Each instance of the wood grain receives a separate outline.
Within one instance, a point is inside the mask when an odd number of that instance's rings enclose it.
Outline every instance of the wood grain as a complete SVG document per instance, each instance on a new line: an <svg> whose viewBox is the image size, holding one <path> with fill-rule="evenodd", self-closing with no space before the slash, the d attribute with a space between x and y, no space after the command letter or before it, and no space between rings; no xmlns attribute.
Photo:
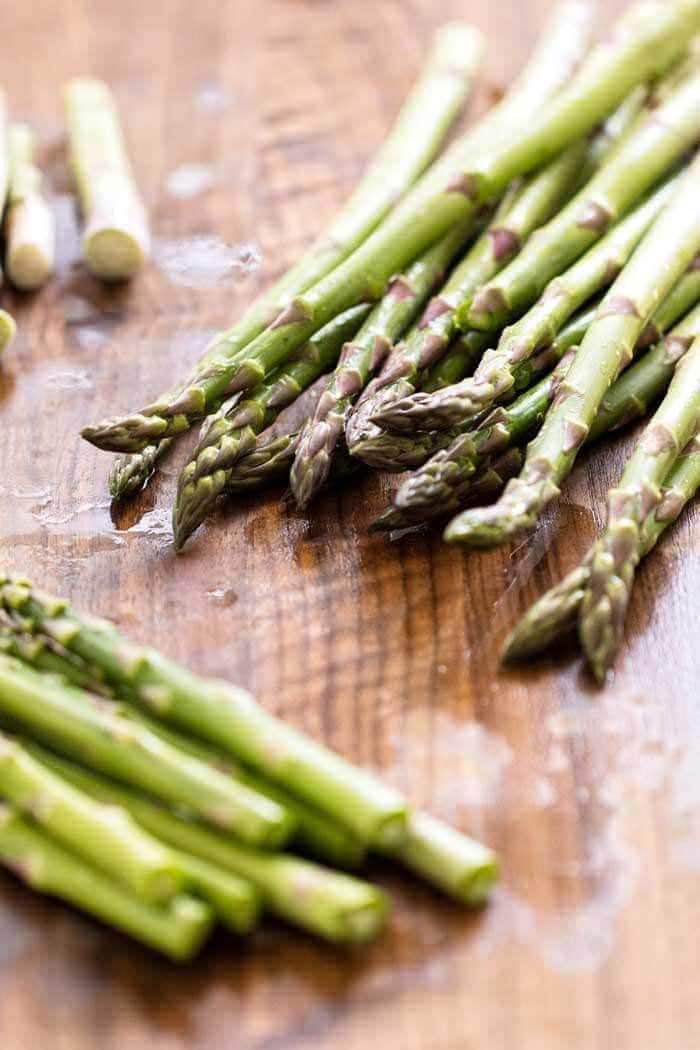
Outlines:
<svg viewBox="0 0 700 1050"><path fill-rule="evenodd" d="M383 135L415 73L432 27L446 18L466 15L490 33L489 70L476 108L508 81L525 56L549 5L545 0L257 0L121 0L35 0L14 6L0 33L0 76L15 113L40 130L62 232L60 277L34 300L2 292L22 332L0 372L0 538L3 565L30 575L202 671L229 676L254 690L262 702L358 761L385 772L415 799L492 843L504 857L504 885L486 914L469 917L411 881L379 868L376 873L394 892L395 914L389 934L371 950L344 955L272 924L244 944L222 935L196 966L178 970L58 905L36 899L8 878L0 878L0 1046L5 1050L358 1050L370 1044L382 1050L687 1050L700 1044L700 1007L697 996L700 843L699 622L700 562L697 508L668 537L640 573L617 679L604 694L594 694L569 651L525 674L497 674L497 651L504 632L531 600L577 561L596 531L605 490L619 471L628 440L583 458L560 503L537 533L521 546L478 556L446 548L434 532L391 543L365 531L387 497L384 479L365 480L324 498L307 518L271 498L247 500L221 513L177 561L167 542L177 459L137 502L113 515L104 494L110 459L77 440L80 425L156 392L197 355L208 334L230 322L258 287L291 261L341 202ZM108 292L86 276L77 262L76 220L65 167L58 89L69 76L82 71L106 77L119 96L139 177L153 217L160 261L130 288ZM220 242L195 241L197 265L183 276L176 263L193 238L220 238L225 246L253 245L263 260L256 274L227 267ZM202 165L215 184L188 200L173 195L172 175L185 165Z"/></svg>

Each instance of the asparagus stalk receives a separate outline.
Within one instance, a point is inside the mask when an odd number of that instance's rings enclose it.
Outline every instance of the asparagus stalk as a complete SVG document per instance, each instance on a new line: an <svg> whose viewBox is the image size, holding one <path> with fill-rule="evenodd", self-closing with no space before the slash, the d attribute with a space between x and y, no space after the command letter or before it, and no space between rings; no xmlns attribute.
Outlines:
<svg viewBox="0 0 700 1050"><path fill-rule="evenodd" d="M272 799L292 815L295 826L293 840L299 848L324 861L345 868L357 868L364 857L365 850L352 834L317 810L236 763L229 757L148 717L141 709L134 707L132 694L128 691L120 693L119 699L126 701L121 713L132 719L136 719L172 747L194 757L241 782L260 794ZM81 688L117 699L115 693L91 675L85 664L69 653L44 638L28 636L21 631L21 625L15 625L10 621L9 626L0 625L0 650L29 664L38 670L59 675Z"/></svg>
<svg viewBox="0 0 700 1050"><path fill-rule="evenodd" d="M469 332L459 336L452 344L444 357L429 369L421 385L424 391L433 392L452 385L467 375L472 374L488 346L490 339L489 334L477 332Z"/></svg>
<svg viewBox="0 0 700 1050"><path fill-rule="evenodd" d="M7 274L14 285L23 290L33 290L42 286L48 279L54 269L55 245L55 224L52 212L41 191L41 173L33 162L34 136L30 128L23 124L13 124L9 130L10 174L7 211L5 221L6 256L5 261Z"/></svg>
<svg viewBox="0 0 700 1050"><path fill-rule="evenodd" d="M195 955L210 932L213 919L211 909L202 901L182 895L174 899L166 909L140 900L55 842L39 828L24 819L10 806L0 806L0 863L37 891L66 901L177 961L186 961Z"/></svg>
<svg viewBox="0 0 700 1050"><path fill-rule="evenodd" d="M558 275L587 250L633 205L661 178L677 164L700 137L700 74L696 71L658 109L653 111L637 132L633 134L573 200L540 234L527 250L493 281L480 290L470 307L462 312L459 319L466 327L490 330L500 329L513 318L519 316L539 297L549 281Z"/></svg>
<svg viewBox="0 0 700 1050"><path fill-rule="evenodd" d="M440 821L425 813L414 813L409 820L406 839L398 849L389 855L433 885L462 904L476 906L484 903L499 875L498 861L491 850Z"/></svg>
<svg viewBox="0 0 700 1050"><path fill-rule="evenodd" d="M110 494L114 500L125 499L141 491L155 471L157 464L172 449L175 439L167 439L148 445L142 451L120 457L115 461L110 472L108 485Z"/></svg>
<svg viewBox="0 0 700 1050"><path fill-rule="evenodd" d="M236 833L244 842L275 848L287 839L292 829L292 818L276 803L193 758L167 745L162 739L127 717L109 702L70 686L62 680L42 674L4 654L0 659L0 711L11 723L49 746L81 761L87 755L92 765L112 776L143 788L170 803L188 807L204 820Z"/></svg>
<svg viewBox="0 0 700 1050"><path fill-rule="evenodd" d="M16 323L10 314L4 310L0 309L0 355L12 342L16 333ZM0 280L2 275L0 271Z"/></svg>
<svg viewBox="0 0 700 1050"><path fill-rule="evenodd" d="M462 514L449 525L445 535L448 540L488 546L498 543L533 525L549 502L559 494L559 486L572 468L579 450L585 441L606 392L619 373L632 357L635 345L647 321L691 262L700 247L700 213L695 206L700 183L700 158L696 158L684 178L674 198L648 232L630 261L603 300L596 319L585 336L579 353L539 434L529 447L524 468L519 478L511 481L501 499L493 506Z"/></svg>
<svg viewBox="0 0 700 1050"><path fill-rule="evenodd" d="M185 888L185 874L171 853L152 837L143 833L122 810L99 804L64 782L40 761L27 752L20 743L0 733L0 795L65 846L118 882L129 888L137 897L150 902L163 902L171 899Z"/></svg>
<svg viewBox="0 0 700 1050"><path fill-rule="evenodd" d="M88 78L76 78L68 83L64 96L71 164L86 222L83 238L83 251L86 264L92 273L103 280L114 281L129 279L141 268L150 253L150 235L145 208L135 182L126 150L116 106L109 88L101 81Z"/></svg>
<svg viewBox="0 0 700 1050"><path fill-rule="evenodd" d="M579 636L589 664L597 680L602 683L622 642L624 624L637 566L643 555L642 532L644 521L661 500L661 485L684 447L695 437L700 419L700 338L697 338L678 364L667 394L642 436L625 468L618 486L609 492L607 524L590 557L590 571L581 602Z"/></svg>
<svg viewBox="0 0 700 1050"><path fill-rule="evenodd" d="M134 835L153 845L169 858L171 865L175 864L190 891L210 905L217 917L232 931L239 934L247 933L257 925L260 913L260 895L249 881L197 857L166 845L143 828L129 811L120 804L118 790L113 796L107 791L101 794L95 787L112 783L35 744L24 741L24 751L44 771L48 770L64 789L77 794L82 801L98 811L104 811L113 821L117 819L132 830ZM123 854L124 861L130 862L129 854ZM55 829L47 828L56 837ZM74 847L75 853L83 851Z"/></svg>
<svg viewBox="0 0 700 1050"><path fill-rule="evenodd" d="M365 857L366 849L345 827L330 819L318 810L273 784L260 775L243 767L229 756L206 744L159 722L140 711L134 710L132 714L152 731L176 748L195 757L243 783L255 791L272 799L294 816L295 830L291 841L300 851L308 853L318 860L343 868L357 868Z"/></svg>
<svg viewBox="0 0 700 1050"><path fill-rule="evenodd" d="M346 433L350 452L372 466L376 439L380 440L377 422L383 409L415 391L420 375L445 354L455 334L457 311L461 303L470 298L481 284L505 265L518 251L528 235L554 212L572 186L586 155L587 143L583 140L572 146L524 187L508 194L487 231L478 239L440 293L429 304L418 326L404 343L393 351L376 381L368 387L347 424Z"/></svg>
<svg viewBox="0 0 700 1050"><path fill-rule="evenodd" d="M0 89L0 218L5 208L9 188L10 166L9 154L7 113L6 98L4 92ZM0 284L2 275L0 270Z"/></svg>
<svg viewBox="0 0 700 1050"><path fill-rule="evenodd" d="M100 800L122 807L150 834L190 857L195 857L246 880L254 885L262 896L264 905L270 912L321 937L341 943L360 943L375 937L384 923L387 913L387 901L382 892L364 881L336 872L288 854L255 851L155 804L143 796L61 760L61 774Z"/></svg>
<svg viewBox="0 0 700 1050"><path fill-rule="evenodd" d="M180 549L191 534L203 521L227 485L232 468L241 456L253 449L258 434L274 422L280 412L291 403L324 372L334 366L344 342L355 333L367 314L369 306L360 305L339 316L310 339L306 347L291 363L281 366L266 380L253 389L245 400L238 402L229 414L221 414L207 426L190 460L181 473L173 516L173 529L176 549Z"/></svg>
<svg viewBox="0 0 700 1050"><path fill-rule="evenodd" d="M367 319L353 341L345 346L332 380L317 403L314 414L305 425L298 441L290 478L292 494L301 508L305 508L327 480L332 464L334 452L354 403L370 377L380 366L396 341L413 322L431 293L444 279L445 273L455 254L462 248L472 229L470 220L465 224L460 224L411 266L404 275L392 281L389 290Z"/></svg>
<svg viewBox="0 0 700 1050"><path fill-rule="evenodd" d="M109 623L81 616L66 602L38 592L26 581L3 577L0 586L0 605L34 632L54 639L119 688L126 688L134 698L155 716L209 742L237 758L269 780L305 800L353 831L361 841L374 846L399 844L405 834L406 804L400 794L262 710L248 693L225 682L201 679L154 651L129 642Z"/></svg>
<svg viewBox="0 0 700 1050"><path fill-rule="evenodd" d="M700 24L699 0L680 0L672 5L646 4L633 8L619 24L614 41L599 46L560 94L536 114L522 134L500 138L475 156L462 160L455 176L446 180L440 165L398 204L387 220L343 264L292 302L246 350L245 354L232 365L213 361L173 405L154 403L133 417L85 429L84 436L100 447L129 452L190 425L228 395L246 387L293 352L330 319L357 302L380 298L390 278L458 222L476 214L481 205L498 197L514 178L542 166L579 139L620 103L637 83L667 68L683 50L687 38Z"/></svg>
<svg viewBox="0 0 700 1050"><path fill-rule="evenodd" d="M593 296L611 284L624 267L642 238L669 200L677 185L676 179L661 188L609 233L565 273L551 281L538 302L513 326L503 332L497 349L485 354L475 376L449 388L431 394L419 393L390 406L376 418L381 425L400 432L406 429L432 430L455 425L474 418L510 392L514 384L517 369L543 346L549 345L569 318Z"/></svg>

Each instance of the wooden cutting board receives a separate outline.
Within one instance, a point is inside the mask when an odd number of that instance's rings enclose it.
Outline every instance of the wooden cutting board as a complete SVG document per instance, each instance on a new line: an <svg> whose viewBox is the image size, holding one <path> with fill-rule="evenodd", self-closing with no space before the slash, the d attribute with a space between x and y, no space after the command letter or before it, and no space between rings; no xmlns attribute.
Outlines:
<svg viewBox="0 0 700 1050"><path fill-rule="evenodd" d="M548 0L196 0L36 0L11 6L0 33L0 77L13 111L41 131L61 229L59 278L33 300L2 292L22 331L0 372L0 538L2 565L27 574L204 672L227 676L252 688L263 703L359 762L384 772L414 799L496 846L503 857L503 886L485 914L469 916L407 878L376 870L395 897L395 915L389 933L367 952L339 953L271 923L245 943L222 934L196 964L180 970L53 902L40 901L7 877L0 877L0 1047L4 1050L450 1050L689 1050L700 1045L697 932L700 919L699 509L685 517L640 572L617 678L603 694L594 692L570 651L526 673L498 674L496 654L505 632L531 600L576 563L599 527L605 491L617 475L630 439L584 457L543 527L520 545L481 555L446 548L436 531L391 543L365 531L391 490L387 479L369 478L323 498L307 517L288 510L275 496L246 500L220 513L180 558L169 548L169 516L178 457L141 499L113 513L104 493L110 459L77 439L81 424L138 404L167 385L198 354L212 332L230 323L262 283L288 265L346 196L397 110L437 24L454 16L470 18L490 34L488 68L475 110L501 91L526 56L549 6ZM70 74L103 75L114 87L157 238L155 264L129 288L108 292L85 275L77 261L76 218L65 165L59 90Z"/></svg>

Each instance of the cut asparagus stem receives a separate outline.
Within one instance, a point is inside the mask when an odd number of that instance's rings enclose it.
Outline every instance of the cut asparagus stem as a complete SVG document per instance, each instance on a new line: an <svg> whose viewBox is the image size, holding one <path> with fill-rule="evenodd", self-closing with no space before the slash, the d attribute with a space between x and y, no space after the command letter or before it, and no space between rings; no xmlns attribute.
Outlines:
<svg viewBox="0 0 700 1050"><path fill-rule="evenodd" d="M263 776L310 803L353 831L362 842L372 845L398 845L405 834L407 803L397 792L264 711L249 694L222 681L199 678L155 651L130 643L106 622L80 616L67 602L39 593L26 581L3 577L0 586L0 605L13 616L19 617L26 628L55 639L119 689L124 687L153 715L209 742L237 758Z"/></svg>
<svg viewBox="0 0 700 1050"><path fill-rule="evenodd" d="M186 880L188 889L208 903L222 922L237 934L247 933L257 925L260 913L260 895L250 882L189 854L165 845L161 840L147 832L118 800L118 791L114 798L107 792L100 794L99 785L109 783L38 745L25 741L26 752L45 770L49 770L61 783L95 808L107 812L113 821L118 815L121 822L133 828L134 834L153 844L175 864ZM124 854L124 860L129 860L128 855Z"/></svg>
<svg viewBox="0 0 700 1050"><path fill-rule="evenodd" d="M364 847L346 828L339 825L319 811L239 765L228 756L147 716L142 710L132 706L133 696L127 690L118 697L126 702L121 711L130 718L135 718L175 748L197 758L241 782L260 794L272 799L292 815L295 825L293 840L300 849L323 861L345 868L357 868L365 855ZM86 665L71 654L57 648L56 644L41 637L32 638L21 632L21 625L14 625L10 620L8 627L0 623L0 650L29 664L38 670L60 675L78 686L116 699L116 694L102 683L91 676Z"/></svg>
<svg viewBox="0 0 700 1050"><path fill-rule="evenodd" d="M457 223L477 213L483 204L498 197L515 177L541 167L584 135L619 104L637 82L668 66L683 49L683 37L700 22L699 0L684 0L671 8L646 4L633 10L620 24L614 44L601 46L553 102L539 108L523 134L507 135L502 128L496 140L474 154L474 136L449 155L452 177L446 174L444 164L437 165L400 203L376 231L338 267L287 307L234 364L213 360L174 404L155 403L133 416L87 428L84 437L101 447L117 451L132 451L192 424L229 394L249 386L257 377L286 358L329 320L356 302L380 299L392 277Z"/></svg>
<svg viewBox="0 0 700 1050"><path fill-rule="evenodd" d="M410 818L405 842L390 856L431 884L463 904L476 906L484 903L499 876L498 860L491 850L440 821L425 813L415 813Z"/></svg>
<svg viewBox="0 0 700 1050"><path fill-rule="evenodd" d="M14 124L9 129L10 178L5 228L6 251L5 266L8 277L15 286L23 290L35 290L47 281L53 270L55 254L55 224L52 212L41 191L41 173L33 162L34 136L28 125Z"/></svg>
<svg viewBox="0 0 700 1050"><path fill-rule="evenodd" d="M622 642L625 620L637 566L642 556L642 532L645 519L661 502L661 485L683 449L695 437L700 417L700 338L696 338L678 365L666 396L645 430L625 468L618 486L609 492L607 524L591 555L589 576L585 586L580 609L579 637L588 662L598 682L603 683Z"/></svg>
<svg viewBox="0 0 700 1050"><path fill-rule="evenodd" d="M65 93L65 104L71 164L85 220L83 252L86 264L94 275L109 282L129 279L141 268L150 253L150 236L145 208L137 188L126 151L115 102L107 85L100 81L87 78L76 78L68 84Z"/></svg>
<svg viewBox="0 0 700 1050"><path fill-rule="evenodd" d="M419 325L404 343L395 349L389 357L378 379L368 387L347 424L346 435L350 452L372 466L376 465L373 455L377 438L381 442L377 420L382 410L414 392L420 376L446 353L456 331L456 316L459 305L470 299L478 287L511 260L534 229L551 216L573 185L588 150L588 144L583 140L575 144L524 187L507 194L490 227L476 242L440 293L431 301Z"/></svg>
<svg viewBox="0 0 700 1050"><path fill-rule="evenodd" d="M352 342L346 345L331 382L317 403L314 414L304 427L298 443L290 477L291 489L298 505L304 509L322 487L329 476L337 443L344 434L345 424L354 403L372 374L378 369L396 341L413 322L432 292L444 279L446 271L456 253L462 248L472 229L472 222L456 227L408 269L405 275L394 280L387 293L370 315Z"/></svg>
<svg viewBox="0 0 700 1050"><path fill-rule="evenodd" d="M188 807L203 819L236 833L245 842L274 848L287 840L292 830L292 819L279 805L210 767L170 747L159 737L136 724L108 702L36 671L8 656L0 656L0 710L11 723L49 746L79 760L87 755L95 767L117 778L138 786L171 803Z"/></svg>
<svg viewBox="0 0 700 1050"><path fill-rule="evenodd" d="M529 248L491 283L480 290L470 308L459 315L464 327L490 330L501 329L535 302L549 281L561 273L587 250L633 205L661 178L677 164L700 137L700 74L696 70L642 125L599 171L577 196L539 235Z"/></svg>
<svg viewBox="0 0 700 1050"><path fill-rule="evenodd" d="M6 99L4 92L0 89L0 218L5 208L9 188L10 166L9 153L7 112ZM2 275L0 269L0 284Z"/></svg>
<svg viewBox="0 0 700 1050"><path fill-rule="evenodd" d="M204 902L183 895L174 899L167 908L160 908L140 900L55 842L41 830L24 819L10 806L0 806L0 863L37 891L66 901L177 961L186 961L197 953L211 930L213 919L212 911Z"/></svg>
<svg viewBox="0 0 700 1050"><path fill-rule="evenodd" d="M0 795L65 846L146 901L162 902L170 899L185 888L185 874L171 853L150 836L143 833L128 816L118 809L96 803L89 797L67 784L23 748L20 743L0 733Z"/></svg>
<svg viewBox="0 0 700 1050"><path fill-rule="evenodd" d="M551 281L541 298L519 322L504 332L496 349L485 354L475 376L461 383L431 395L420 393L389 406L376 420L381 425L400 432L406 429L432 430L457 425L482 413L511 391L519 365L530 358L541 347L549 345L569 318L593 296L611 284L624 267L647 230L671 198L678 183L672 180L626 218L565 273Z"/></svg>
<svg viewBox="0 0 700 1050"><path fill-rule="evenodd" d="M12 342L16 333L16 324L11 315L0 308L0 355Z"/></svg>
<svg viewBox="0 0 700 1050"><path fill-rule="evenodd" d="M316 859L344 868L358 868L366 853L365 847L344 827L331 820L316 808L311 806L268 781L260 775L242 767L229 756L201 741L197 740L161 723L140 711L134 710L133 716L174 747L198 758L240 781L255 791L272 799L293 815L295 823L295 829L292 841L302 852L308 852Z"/></svg>
<svg viewBox="0 0 700 1050"><path fill-rule="evenodd" d="M246 399L237 403L230 413L219 415L205 428L191 459L181 473L173 516L174 543L179 550L187 539L204 520L227 485L232 468L241 456L253 449L258 434L272 424L282 410L290 404L323 373L335 365L344 342L355 334L367 315L370 306L360 305L339 316L311 338L304 351L298 354L291 363L283 365L250 392Z"/></svg>
<svg viewBox="0 0 700 1050"><path fill-rule="evenodd" d="M252 883L260 893L268 910L292 923L329 940L341 943L358 943L371 939L378 934L385 921L388 909L386 898L379 889L361 880L330 870L288 854L272 854L251 850L209 829L178 816L135 793L75 766L61 762L62 774L97 798L123 807L147 831L170 846L234 874Z"/></svg>
<svg viewBox="0 0 700 1050"><path fill-rule="evenodd" d="M586 438L607 390L631 358L637 341L647 321L691 262L700 247L700 213L695 206L700 184L700 160L698 156L685 175L673 201L664 209L601 304L596 321L590 327L564 384L537 437L530 445L521 477L511 481L501 499L491 507L463 513L448 526L446 537L448 541L490 546L504 541L535 524L544 509L559 493L559 485L569 473Z"/></svg>
<svg viewBox="0 0 700 1050"><path fill-rule="evenodd" d="M155 471L157 465L167 454L173 446L175 440L166 438L157 443L148 445L140 452L126 455L117 459L111 469L109 479L109 493L114 500L125 499L141 491Z"/></svg>

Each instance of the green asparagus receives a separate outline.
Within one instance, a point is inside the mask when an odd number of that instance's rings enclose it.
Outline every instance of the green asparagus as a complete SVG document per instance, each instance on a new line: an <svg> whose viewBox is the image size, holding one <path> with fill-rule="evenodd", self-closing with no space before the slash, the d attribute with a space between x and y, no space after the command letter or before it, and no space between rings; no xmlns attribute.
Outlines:
<svg viewBox="0 0 700 1050"><path fill-rule="evenodd" d="M496 349L485 354L474 376L450 388L431 394L419 393L392 405L376 417L377 423L400 432L405 429L433 430L455 425L479 415L511 391L519 365L552 341L569 318L593 296L611 284L624 267L644 235L677 188L675 179L659 190L564 273L550 282L540 299L519 322L504 332Z"/></svg>
<svg viewBox="0 0 700 1050"><path fill-rule="evenodd" d="M159 442L148 445L138 453L128 454L118 458L111 468L108 485L110 494L114 500L125 499L141 491L153 474L158 463L172 449L175 439L166 438Z"/></svg>
<svg viewBox="0 0 700 1050"><path fill-rule="evenodd" d="M76 78L69 83L65 92L65 106L68 130L71 165L86 222L83 238L83 251L86 265L96 276L109 281L129 279L141 268L150 253L150 236L145 208L136 186L124 143L116 106L110 90L103 82L88 78Z"/></svg>
<svg viewBox="0 0 700 1050"><path fill-rule="evenodd" d="M126 814L117 809L96 803L88 796L68 785L25 749L21 743L0 732L0 795L65 846L146 901L162 902L170 899L185 888L185 874L171 853L152 837L143 833Z"/></svg>
<svg viewBox="0 0 700 1050"><path fill-rule="evenodd" d="M237 403L230 413L219 415L207 426L190 460L181 473L173 516L175 549L180 549L191 534L207 516L218 498L226 488L232 468L241 457L253 449L257 435L274 421L279 413L296 399L301 392L336 363L344 342L353 336L367 315L370 306L360 305L339 316L314 336L292 362L281 366L250 392L246 399Z"/></svg>
<svg viewBox="0 0 700 1050"><path fill-rule="evenodd" d="M234 832L244 841L267 847L276 847L285 841L293 830L292 819L278 804L226 776L215 769L170 747L159 737L135 723L108 701L75 688L60 679L39 673L9 656L1 655L0 660L0 711L10 724L79 761L86 755L95 767L117 778L138 786L171 803L189 807L203 819Z"/></svg>
<svg viewBox="0 0 700 1050"><path fill-rule="evenodd" d="M303 428L297 447L290 477L291 489L298 505L304 509L327 480L330 472L335 448L345 429L345 424L355 402L372 374L377 371L396 341L413 322L432 292L444 279L445 273L456 253L462 248L472 229L470 220L449 233L407 270L406 274L393 280L386 294L367 319L353 341L345 346L340 360L330 383L318 401L313 415Z"/></svg>
<svg viewBox="0 0 700 1050"><path fill-rule="evenodd" d="M661 485L683 449L696 434L700 418L700 338L696 338L677 366L666 397L645 430L625 468L618 486L609 492L607 524L590 557L590 568L581 603L579 629L581 643L592 671L599 682L603 682L621 644L626 613L633 585L636 568L642 556L642 533L644 522L661 501Z"/></svg>
<svg viewBox="0 0 700 1050"><path fill-rule="evenodd" d="M328 869L288 854L255 851L155 804L143 796L63 761L61 767L62 775L99 799L122 807L150 834L187 855L202 859L253 884L262 895L264 906L271 912L324 938L341 943L356 943L371 939L380 931L387 914L387 901L382 892L364 881Z"/></svg>
<svg viewBox="0 0 700 1050"><path fill-rule="evenodd" d="M346 432L351 453L371 464L377 431L376 420L383 409L415 391L419 376L445 354L455 334L457 309L464 301L471 298L478 287L514 257L531 232L553 214L572 187L589 148L586 140L576 143L522 188L516 187L506 196L487 231L478 239L439 294L431 301L418 326L404 343L393 351L378 378L366 391L348 422Z"/></svg>
<svg viewBox="0 0 700 1050"><path fill-rule="evenodd" d="M667 68L683 52L689 36L700 26L700 0L678 0L673 5L648 3L633 8L618 25L614 40L599 46L554 100L541 107L520 135L503 135L475 153L471 140L468 157L454 163L453 176L445 178L441 164L419 182L372 235L330 274L289 304L268 328L247 347L244 354L233 363L212 361L174 404L155 403L133 416L86 428L84 436L98 446L116 451L134 451L157 439L182 431L215 407L226 396L249 387L298 348L331 319L358 302L378 300L384 293L390 279L458 222L476 214L481 206L502 194L513 179L543 166L587 133L619 104L639 82Z"/></svg>
<svg viewBox="0 0 700 1050"><path fill-rule="evenodd" d="M499 501L490 507L463 513L449 525L445 535L448 540L488 546L504 541L535 523L548 503L559 494L559 486L570 471L585 440L607 390L633 355L635 345L646 323L700 249L700 214L695 206L700 184L700 160L698 156L687 171L675 196L648 232L630 261L605 297L568 374L538 436L529 447L525 465L519 478L511 481Z"/></svg>
<svg viewBox="0 0 700 1050"><path fill-rule="evenodd" d="M142 901L65 849L37 827L24 819L10 806L0 806L0 863L37 891L66 901L177 961L186 961L195 955L209 934L213 921L213 913L203 901L182 895L174 899L166 909Z"/></svg>
<svg viewBox="0 0 700 1050"><path fill-rule="evenodd" d="M200 679L154 650L134 645L121 636L111 624L79 615L68 603L36 591L29 582L2 576L0 584L0 605L12 616L19 617L26 628L54 639L119 688L125 686L144 707L156 716L206 740L337 820L368 844L399 844L404 836L407 806L400 794L262 710L246 692L221 681Z"/></svg>
<svg viewBox="0 0 700 1050"><path fill-rule="evenodd" d="M41 173L33 162L34 136L28 125L14 124L9 129L10 176L7 211L5 221L5 237L6 245L5 266L7 274L14 285L23 290L36 290L47 281L54 268L55 246L55 226L53 214L41 191Z"/></svg>

